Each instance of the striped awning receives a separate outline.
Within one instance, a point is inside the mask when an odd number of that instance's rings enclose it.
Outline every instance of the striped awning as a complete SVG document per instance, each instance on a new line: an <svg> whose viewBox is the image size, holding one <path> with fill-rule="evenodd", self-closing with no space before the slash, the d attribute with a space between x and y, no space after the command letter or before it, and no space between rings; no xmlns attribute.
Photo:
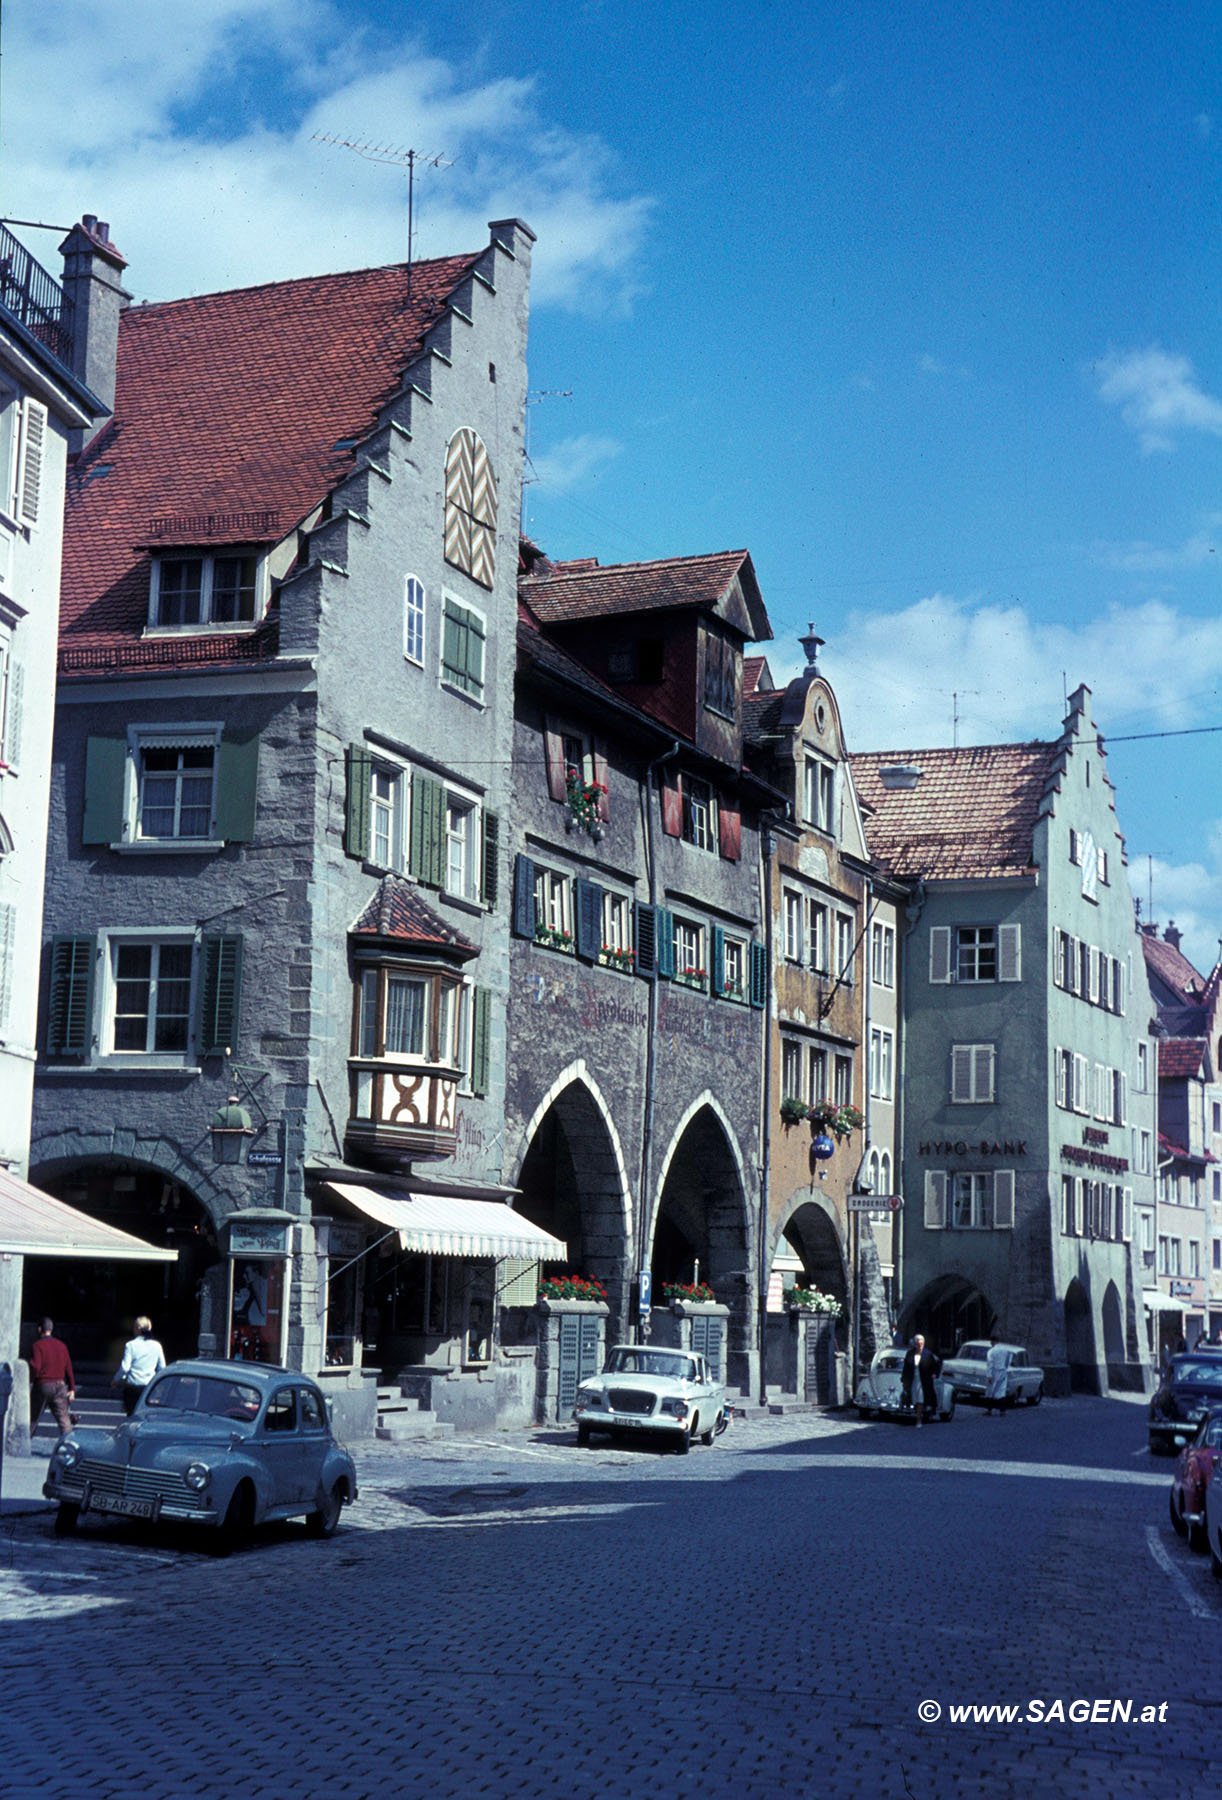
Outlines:
<svg viewBox="0 0 1222 1800"><path fill-rule="evenodd" d="M155 1247L134 1236L90 1216L40 1190L8 1170L0 1168L0 1254L62 1258L175 1262L179 1253L175 1249Z"/></svg>
<svg viewBox="0 0 1222 1800"><path fill-rule="evenodd" d="M448 1256L530 1259L549 1262L567 1260L566 1245L503 1203L459 1196L392 1191L370 1184L327 1182L322 1189L381 1226L397 1232L400 1250Z"/></svg>

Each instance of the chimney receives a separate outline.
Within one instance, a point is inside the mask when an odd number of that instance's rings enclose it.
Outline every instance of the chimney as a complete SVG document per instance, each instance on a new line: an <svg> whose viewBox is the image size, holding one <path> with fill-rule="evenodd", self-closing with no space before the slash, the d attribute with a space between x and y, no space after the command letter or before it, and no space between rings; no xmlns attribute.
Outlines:
<svg viewBox="0 0 1222 1800"><path fill-rule="evenodd" d="M1178 951L1182 940L1182 935L1172 919L1164 929L1164 940L1174 949Z"/></svg>
<svg viewBox="0 0 1222 1800"><path fill-rule="evenodd" d="M120 277L127 264L110 240L108 224L86 214L79 225L74 226L59 248L64 259L63 291L72 308L72 371L112 411L115 397L118 326L120 313L131 297L122 286ZM100 420L91 430L73 433L69 448L79 452L105 421Z"/></svg>

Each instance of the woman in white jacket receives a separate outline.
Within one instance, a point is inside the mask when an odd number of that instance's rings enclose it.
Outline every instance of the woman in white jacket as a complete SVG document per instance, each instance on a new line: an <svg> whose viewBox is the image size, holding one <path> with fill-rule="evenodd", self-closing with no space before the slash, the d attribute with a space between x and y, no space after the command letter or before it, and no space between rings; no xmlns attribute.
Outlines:
<svg viewBox="0 0 1222 1800"><path fill-rule="evenodd" d="M167 1365L161 1344L152 1335L152 1321L143 1315L135 1319L135 1336L125 1345L120 1366L111 1384L120 1387L125 1414L130 1416L141 1394L156 1373Z"/></svg>

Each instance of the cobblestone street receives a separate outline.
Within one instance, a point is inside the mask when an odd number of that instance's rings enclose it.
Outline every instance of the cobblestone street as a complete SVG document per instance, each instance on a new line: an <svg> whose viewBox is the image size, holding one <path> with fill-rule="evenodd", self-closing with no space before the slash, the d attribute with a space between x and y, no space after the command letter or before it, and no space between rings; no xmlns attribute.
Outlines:
<svg viewBox="0 0 1222 1800"><path fill-rule="evenodd" d="M72 1791L96 1800L168 1800L251 1791L269 1796L632 1795L643 1791L738 1796L793 1794L928 1800L947 1795L1060 1793L1156 1796L1212 1784L1209 1749L1222 1644L1222 1591L1169 1531L1165 1498L1171 1464L1148 1459L1140 1407L1076 1399L995 1420L963 1407L952 1426L915 1430L813 1416L737 1423L717 1446L682 1459L636 1448L579 1450L565 1431L361 1451L362 1494L334 1542L310 1542L299 1527L275 1529L229 1560L215 1560L188 1542L87 1523L75 1539L56 1539L47 1511L5 1517L2 1560L4 1800ZM951 1705L1132 1699L1130 1723L950 1723ZM1163 1722L1136 1723L1141 1707L1165 1703ZM937 1721L917 1718L922 1701L944 1708Z"/></svg>

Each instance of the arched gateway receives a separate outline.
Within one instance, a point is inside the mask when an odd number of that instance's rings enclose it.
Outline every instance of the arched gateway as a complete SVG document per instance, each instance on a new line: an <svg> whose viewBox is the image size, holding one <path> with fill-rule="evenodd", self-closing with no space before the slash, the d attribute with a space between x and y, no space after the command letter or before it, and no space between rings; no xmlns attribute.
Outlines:
<svg viewBox="0 0 1222 1800"><path fill-rule="evenodd" d="M751 1350L751 1296L754 1288L750 1225L741 1160L730 1129L715 1100L707 1097L693 1106L676 1132L663 1165L660 1197L653 1223L649 1252L655 1305L659 1303L666 1283L708 1282L718 1301L729 1308L728 1371L732 1383L746 1380Z"/></svg>

